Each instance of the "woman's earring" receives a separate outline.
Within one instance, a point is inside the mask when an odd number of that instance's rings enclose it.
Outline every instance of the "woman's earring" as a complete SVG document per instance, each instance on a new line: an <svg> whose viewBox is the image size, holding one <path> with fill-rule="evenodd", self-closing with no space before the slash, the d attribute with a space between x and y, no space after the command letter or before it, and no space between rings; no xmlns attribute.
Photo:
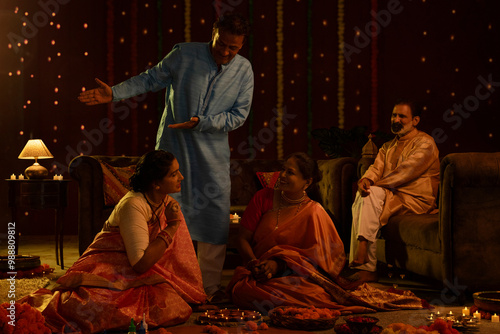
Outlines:
<svg viewBox="0 0 500 334"><path fill-rule="evenodd" d="M275 189L273 190L279 189L280 183L280 177L278 177L275 183L273 188Z"/></svg>

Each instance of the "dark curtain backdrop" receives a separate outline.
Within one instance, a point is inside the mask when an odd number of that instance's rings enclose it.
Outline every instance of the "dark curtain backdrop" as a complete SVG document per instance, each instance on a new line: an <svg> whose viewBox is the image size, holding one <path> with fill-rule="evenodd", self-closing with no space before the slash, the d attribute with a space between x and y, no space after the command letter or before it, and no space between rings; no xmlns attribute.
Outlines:
<svg viewBox="0 0 500 334"><path fill-rule="evenodd" d="M0 3L0 71L2 162L0 169L4 178L22 173L31 161L16 159L29 138L42 138L55 158L39 161L53 172L69 177L66 168L73 157L80 154L139 155L154 148L157 128L164 102L164 91L149 93L115 105L86 107L77 100L79 91L96 87L95 77L113 85L156 64L177 43L188 41L210 42L212 24L218 15L230 11L239 11L251 19L253 30L240 54L252 60L255 76L255 90L252 111L245 125L229 134L233 158L275 159L296 151L305 151L318 159L326 157L310 133L315 128L367 126L367 131L389 131L389 119L394 101L401 96L420 101L424 111L420 128L435 136L442 156L454 152L479 151L499 151L500 31L500 3L495 0L434 1L318 0L249 0L173 1L63 0L23 1L5 0ZM53 234L52 216L44 213L26 212L19 225L23 234ZM76 234L77 218L77 187L73 181L70 188L70 206L66 213L66 233ZM5 181L1 193L1 215L5 223L10 220Z"/></svg>

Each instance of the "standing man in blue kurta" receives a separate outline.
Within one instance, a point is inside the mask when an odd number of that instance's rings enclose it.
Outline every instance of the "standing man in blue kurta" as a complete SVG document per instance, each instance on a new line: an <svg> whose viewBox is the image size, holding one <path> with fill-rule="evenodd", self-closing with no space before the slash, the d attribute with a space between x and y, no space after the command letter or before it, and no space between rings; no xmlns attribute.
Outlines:
<svg viewBox="0 0 500 334"><path fill-rule="evenodd" d="M253 72L250 62L238 54L250 30L248 22L238 14L228 13L218 19L213 25L212 40L208 43L182 43L175 45L172 51L154 67L140 74L112 87L97 79L96 80L100 87L80 94L79 100L90 105L122 100L151 91L156 92L166 87L165 107L157 134L156 148L166 150L174 154L180 163L180 170L185 177L180 196L176 198L181 204L192 239L197 241L198 258L207 295L212 303L223 300L224 294L220 285L222 269L224 264L229 227L230 201L230 152L227 133L239 127L246 121L251 106L254 84Z"/></svg>

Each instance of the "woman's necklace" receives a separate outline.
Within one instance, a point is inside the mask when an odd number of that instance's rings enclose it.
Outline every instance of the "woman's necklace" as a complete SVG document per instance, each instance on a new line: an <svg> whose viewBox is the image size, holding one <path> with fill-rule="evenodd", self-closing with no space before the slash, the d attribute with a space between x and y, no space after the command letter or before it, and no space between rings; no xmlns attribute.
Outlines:
<svg viewBox="0 0 500 334"><path fill-rule="evenodd" d="M151 209L156 221L158 221L158 223L161 229L161 223L159 217L156 212L161 206L163 203L164 205L164 199L161 200L160 204L155 208L149 200L146 194L144 193L142 193Z"/></svg>
<svg viewBox="0 0 500 334"><path fill-rule="evenodd" d="M304 192L302 197L298 199L291 199L286 196L284 192L285 191L281 191L281 198L286 202L292 204L298 204L302 202L305 198L306 197L306 193Z"/></svg>
<svg viewBox="0 0 500 334"><path fill-rule="evenodd" d="M290 204L294 205L299 204L296 211L295 215L297 215L303 202L306 197L306 191L301 198L297 199L291 199L287 197L283 191L281 191L281 195L278 206L277 218L276 221L275 230L278 228L279 222L280 213L282 205L282 200L287 203Z"/></svg>

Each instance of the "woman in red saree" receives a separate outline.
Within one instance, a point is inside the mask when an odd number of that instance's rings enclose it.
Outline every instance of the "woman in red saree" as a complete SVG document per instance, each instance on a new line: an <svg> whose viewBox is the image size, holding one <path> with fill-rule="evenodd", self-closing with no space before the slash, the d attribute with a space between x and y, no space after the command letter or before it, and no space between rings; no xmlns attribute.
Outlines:
<svg viewBox="0 0 500 334"><path fill-rule="evenodd" d="M391 293L376 289L366 284L351 292L342 288L339 284L347 284L339 275L346 262L343 244L330 217L320 204L307 196L321 178L321 174L315 161L303 153L294 153L285 160L277 189L266 188L258 191L248 206L242 218L239 234L239 252L247 265L243 267L237 267L227 290L231 294L233 303L242 308L252 308L264 313L277 306L289 306L314 307L337 309L344 313L361 313L403 308L416 309L422 308L422 301L409 292L403 295Z"/></svg>
<svg viewBox="0 0 500 334"><path fill-rule="evenodd" d="M28 297L26 301L40 310L46 319L46 324L55 332L64 332L69 329L74 332L93 333L109 329L127 329L132 317L137 322L144 319L150 327L175 325L186 321L192 313L190 304L201 304L206 300L200 271L191 239L179 205L169 194L180 191L182 178L178 162L171 153L158 150L147 153L141 158L130 181L133 190L126 194L117 205L102 230L84 253L58 281L60 285L52 291L43 289Z"/></svg>

